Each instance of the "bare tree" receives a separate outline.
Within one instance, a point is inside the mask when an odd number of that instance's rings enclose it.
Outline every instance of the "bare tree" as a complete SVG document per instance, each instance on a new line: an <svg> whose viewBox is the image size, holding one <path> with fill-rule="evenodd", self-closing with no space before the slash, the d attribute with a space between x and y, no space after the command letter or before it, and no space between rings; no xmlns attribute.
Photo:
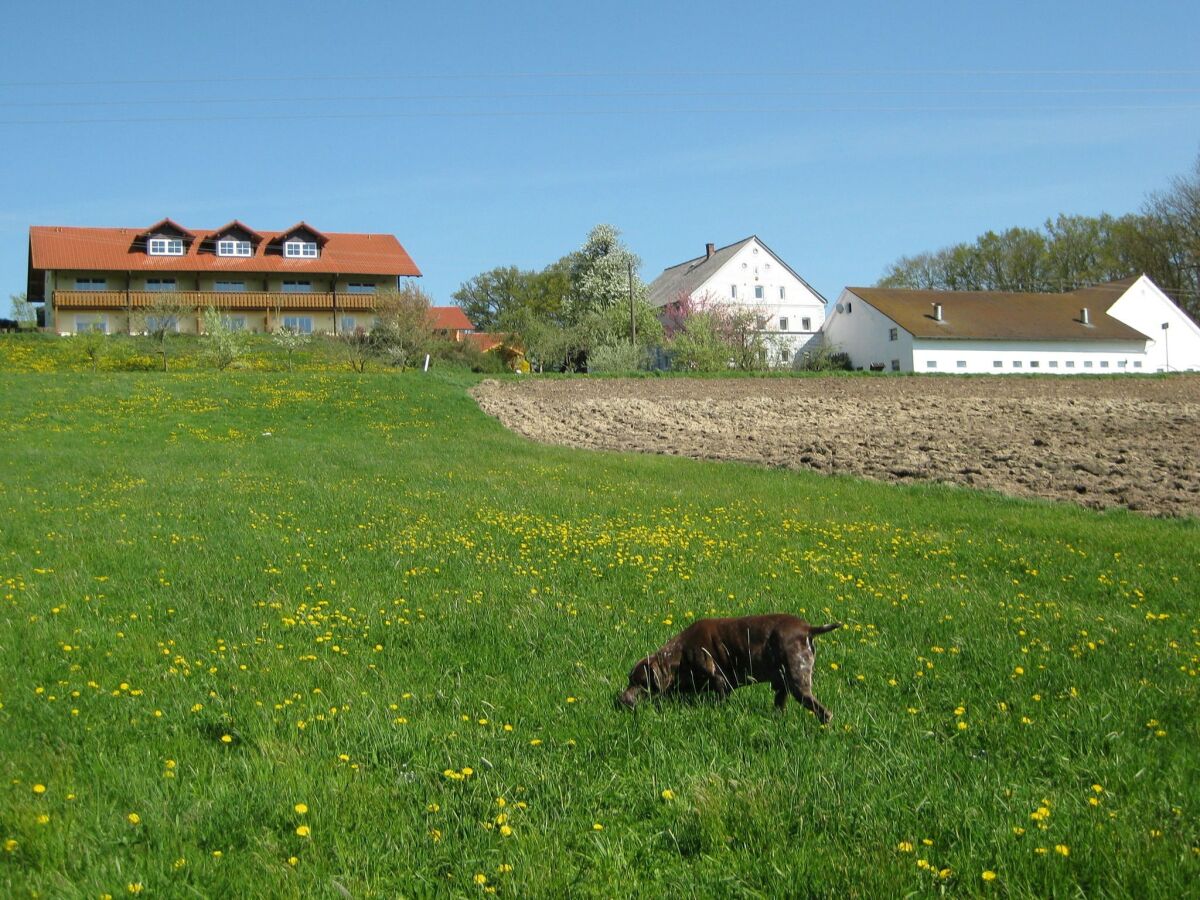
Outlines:
<svg viewBox="0 0 1200 900"><path fill-rule="evenodd" d="M162 359L163 372L168 370L168 336L178 332L180 320L186 315L195 315L195 305L182 298L170 293L154 294L145 306L140 307L136 315L140 325L138 329L158 343L158 352Z"/></svg>

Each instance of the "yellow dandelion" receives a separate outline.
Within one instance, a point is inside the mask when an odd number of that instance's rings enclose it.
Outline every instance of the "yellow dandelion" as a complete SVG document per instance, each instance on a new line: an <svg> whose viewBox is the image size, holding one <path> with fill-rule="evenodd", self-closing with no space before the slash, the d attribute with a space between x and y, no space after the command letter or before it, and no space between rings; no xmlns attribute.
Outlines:
<svg viewBox="0 0 1200 900"><path fill-rule="evenodd" d="M33 793L40 795L45 793L46 789L45 785L39 783L33 785L32 788Z"/></svg>
<svg viewBox="0 0 1200 900"><path fill-rule="evenodd" d="M10 853L14 852L19 848L19 843L15 839L9 838L4 843L4 851Z"/></svg>
<svg viewBox="0 0 1200 900"><path fill-rule="evenodd" d="M302 838L309 838L311 834L311 829L306 825L300 825L295 829L295 833Z"/></svg>
<svg viewBox="0 0 1200 900"><path fill-rule="evenodd" d="M43 813L37 816L35 820L38 825L44 825L48 824L51 818L49 814Z"/></svg>
<svg viewBox="0 0 1200 900"><path fill-rule="evenodd" d="M222 743L227 744L232 743L233 739L230 734L223 734L220 739Z"/></svg>
<svg viewBox="0 0 1200 900"><path fill-rule="evenodd" d="M995 880L997 877L997 872L990 870L984 870L981 876L983 880L989 882Z"/></svg>
<svg viewBox="0 0 1200 900"><path fill-rule="evenodd" d="M287 861L288 865L294 867L298 864L299 860L297 856L290 856Z"/></svg>
<svg viewBox="0 0 1200 900"><path fill-rule="evenodd" d="M131 812L126 817L129 823L136 826L136 825L140 824L141 820L139 814L135 812Z"/></svg>
<svg viewBox="0 0 1200 900"><path fill-rule="evenodd" d="M513 870L513 866L511 864L503 863L497 867L497 872L501 874L505 874L510 872Z"/></svg>
<svg viewBox="0 0 1200 900"><path fill-rule="evenodd" d="M660 795L664 801L670 801L674 800L676 795L672 790L668 789L664 789Z"/></svg>
<svg viewBox="0 0 1200 900"><path fill-rule="evenodd" d="M596 822L598 823L594 823L592 827L594 831L599 831L603 830L604 826L600 823Z"/></svg>
<svg viewBox="0 0 1200 900"><path fill-rule="evenodd" d="M136 894L141 893L143 889L143 885L139 882L132 882L127 884L127 891L132 894Z"/></svg>
<svg viewBox="0 0 1200 900"><path fill-rule="evenodd" d="M903 841L898 843L896 848L899 852L906 853L912 852L914 848L912 843L907 841Z"/></svg>
<svg viewBox="0 0 1200 900"><path fill-rule="evenodd" d="M475 884L480 885L486 884L487 880L487 876L482 873L476 873L473 879Z"/></svg>
<svg viewBox="0 0 1200 900"><path fill-rule="evenodd" d="M505 824L501 826L499 830L502 836L512 836L513 830L509 825Z"/></svg>
<svg viewBox="0 0 1200 900"><path fill-rule="evenodd" d="M1070 849L1068 845L1063 844L1059 844L1055 846L1055 852L1065 857L1070 856Z"/></svg>
<svg viewBox="0 0 1200 900"><path fill-rule="evenodd" d="M302 802L295 804L294 809L297 814L303 815L308 812L308 808L306 804Z"/></svg>

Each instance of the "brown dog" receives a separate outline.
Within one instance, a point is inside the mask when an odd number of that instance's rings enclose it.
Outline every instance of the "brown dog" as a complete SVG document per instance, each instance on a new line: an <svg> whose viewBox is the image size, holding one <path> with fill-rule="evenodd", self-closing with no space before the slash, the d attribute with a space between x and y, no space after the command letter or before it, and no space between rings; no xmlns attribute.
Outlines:
<svg viewBox="0 0 1200 900"><path fill-rule="evenodd" d="M776 710L783 711L789 693L825 725L833 716L812 694L812 677L815 655L813 637L841 627L841 622L815 627L804 620L788 614L770 614L755 616L698 620L666 643L661 649L639 661L630 672L628 686L616 699L626 706L633 709L644 694L715 692L722 700L737 686L768 681L774 689Z"/></svg>

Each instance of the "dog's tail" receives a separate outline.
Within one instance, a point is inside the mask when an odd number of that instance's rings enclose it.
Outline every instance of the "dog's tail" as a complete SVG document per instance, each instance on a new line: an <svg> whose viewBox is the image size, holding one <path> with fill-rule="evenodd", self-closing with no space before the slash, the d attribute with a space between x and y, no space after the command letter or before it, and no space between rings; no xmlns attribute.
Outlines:
<svg viewBox="0 0 1200 900"><path fill-rule="evenodd" d="M843 623L837 622L832 623L820 626L814 626L810 628L809 636L815 636L830 632L844 626Z"/></svg>

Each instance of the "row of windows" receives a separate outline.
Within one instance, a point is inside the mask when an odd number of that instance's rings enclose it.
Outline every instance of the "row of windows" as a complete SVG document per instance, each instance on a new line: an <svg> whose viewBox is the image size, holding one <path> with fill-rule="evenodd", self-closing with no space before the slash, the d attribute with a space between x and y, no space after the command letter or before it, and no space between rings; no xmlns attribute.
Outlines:
<svg viewBox="0 0 1200 900"><path fill-rule="evenodd" d="M756 328L761 331L767 329L769 322L769 318L765 316L759 316L756 320ZM778 330L784 332L789 331L789 318L785 316L781 316L778 320ZM801 330L807 332L812 330L811 325L811 318L804 316L801 320Z"/></svg>
<svg viewBox="0 0 1200 900"><path fill-rule="evenodd" d="M75 333L95 332L107 333L107 318L103 316L80 315L75 317ZM282 319L282 328L302 334L311 334L313 330L313 318L309 315L284 315ZM157 317L148 315L145 320L145 329L149 332L164 330L170 332L178 332L178 320L176 316ZM342 333L354 332L357 328L366 326L367 322L354 316L345 315L340 318L339 326ZM246 315L223 315L222 320L227 328L233 331L244 331L246 327ZM371 328L378 324L378 319L371 319Z"/></svg>
<svg viewBox="0 0 1200 900"><path fill-rule="evenodd" d="M1015 360L1010 363L1011 369L1024 369L1024 362L1020 360ZM1031 369L1037 369L1041 367L1041 360L1030 360L1027 365ZM993 360L992 369L1004 369L1005 363L1001 360ZM1047 368L1054 369L1059 368L1059 360L1047 360ZM1064 368L1071 369L1076 368L1076 360L1066 360L1063 364ZM937 360L926 360L926 369L937 369ZM968 362L964 360L956 360L956 368L963 369L968 368ZM1082 368L1094 368L1096 361L1084 359ZM1106 369L1110 368L1110 360L1099 360L1099 368ZM1117 368L1127 368L1128 360L1117 360ZM899 371L899 360L892 360L892 366L893 370ZM1136 359L1133 363L1133 368L1142 368L1142 361Z"/></svg>
<svg viewBox="0 0 1200 900"><path fill-rule="evenodd" d="M765 299L765 288L761 285L754 285L754 299L759 300ZM738 295L738 285L732 283L731 288L731 298L737 299ZM786 299L786 290L785 286L779 286L779 299L782 300Z"/></svg>
<svg viewBox="0 0 1200 900"><path fill-rule="evenodd" d="M151 238L148 242L148 254L158 256L184 256L185 248L183 240L178 238ZM317 258L320 253L316 242L297 240L288 240L283 245L283 256L290 258ZM217 242L217 255L227 257L250 257L253 253L252 242L230 239L224 239Z"/></svg>
<svg viewBox="0 0 1200 900"><path fill-rule="evenodd" d="M177 290L177 280L173 278L146 279L144 290L154 292L168 292ZM74 289L78 291L103 291L108 289L107 280L100 278L76 278ZM286 280L282 282L282 292L295 293L312 293L312 280ZM227 281L214 281L213 290L217 292L246 292L246 281ZM378 290L375 283L351 282L346 286L345 293L354 294L373 294Z"/></svg>

